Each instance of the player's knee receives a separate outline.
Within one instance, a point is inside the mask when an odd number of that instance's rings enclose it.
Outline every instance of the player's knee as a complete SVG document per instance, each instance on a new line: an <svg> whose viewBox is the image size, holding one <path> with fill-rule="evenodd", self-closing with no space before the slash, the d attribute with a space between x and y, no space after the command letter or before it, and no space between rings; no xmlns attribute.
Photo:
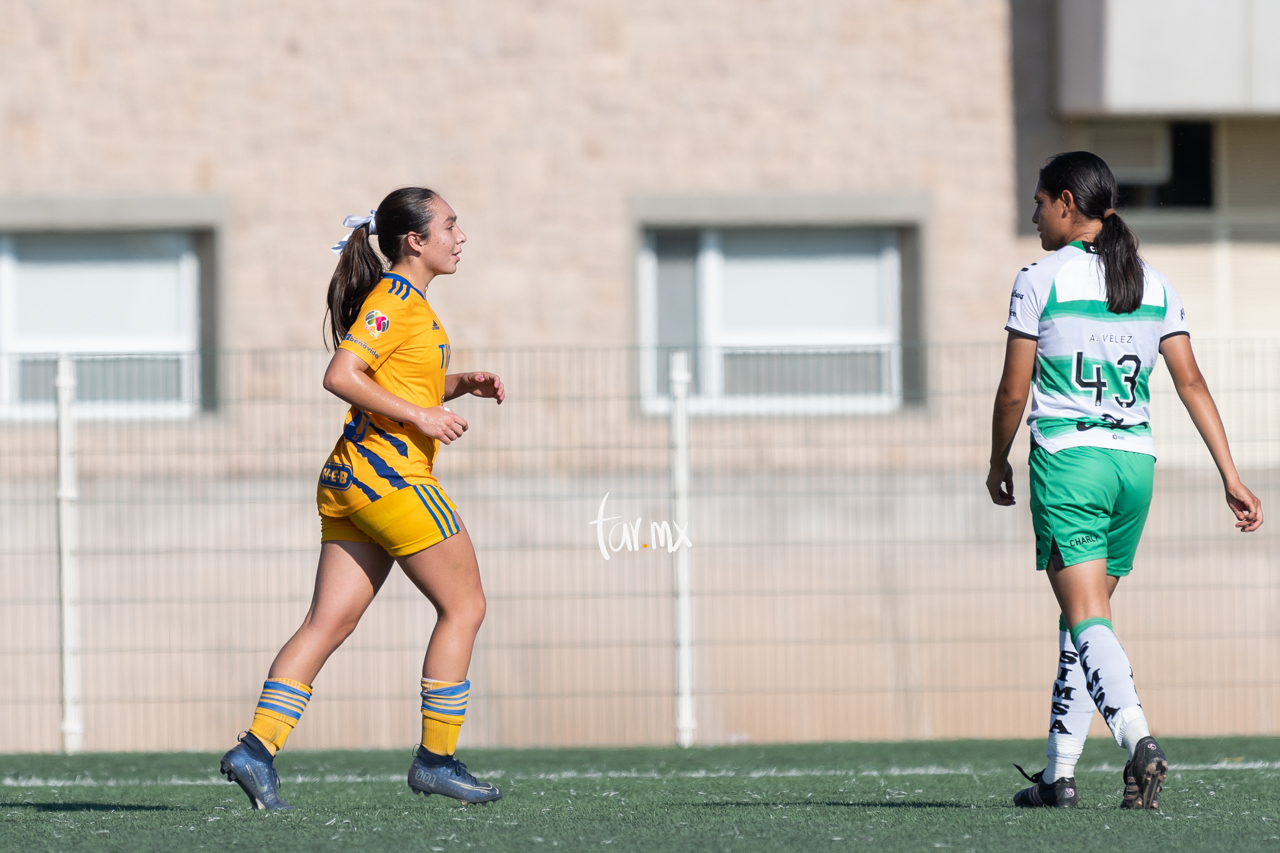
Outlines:
<svg viewBox="0 0 1280 853"><path fill-rule="evenodd" d="M487 606L485 596L481 591L468 597L460 609L460 616L470 627L477 631L483 622Z"/></svg>
<svg viewBox="0 0 1280 853"><path fill-rule="evenodd" d="M457 601L440 613L440 618L450 620L463 627L478 631L484 619L487 605L483 592L478 592L473 595L470 595Z"/></svg>
<svg viewBox="0 0 1280 853"><path fill-rule="evenodd" d="M359 615L338 614L320 617L312 616L308 622L308 627L326 640L335 648L348 638L358 625Z"/></svg>
<svg viewBox="0 0 1280 853"><path fill-rule="evenodd" d="M335 625L332 631L332 635L340 643L342 642L353 633L359 622L359 617L351 617L340 621Z"/></svg>

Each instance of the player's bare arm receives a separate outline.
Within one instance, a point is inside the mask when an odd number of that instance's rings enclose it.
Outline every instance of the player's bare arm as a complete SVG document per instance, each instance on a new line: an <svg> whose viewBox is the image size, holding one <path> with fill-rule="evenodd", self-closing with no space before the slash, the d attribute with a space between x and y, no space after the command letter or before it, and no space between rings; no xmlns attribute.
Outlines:
<svg viewBox="0 0 1280 853"><path fill-rule="evenodd" d="M1008 461L1008 456L1027 402L1036 354L1036 341L1009 332L1007 342L1004 369L995 400L992 423L992 444L989 472L986 483L993 502L1002 506L1015 505L1012 469Z"/></svg>
<svg viewBox="0 0 1280 853"><path fill-rule="evenodd" d="M441 406L426 408L415 405L395 395L378 385L369 374L369 367L360 357L347 350L338 349L335 353L325 374L323 384L326 390L343 400L366 411L403 423L413 424L420 432L447 445L461 436L468 427L465 419Z"/></svg>
<svg viewBox="0 0 1280 853"><path fill-rule="evenodd" d="M1209 451L1222 478L1226 501L1236 518L1236 527L1245 533L1257 530L1263 522L1262 502L1241 482L1230 452L1228 441L1219 413L1195 358L1188 335L1176 335L1161 341L1160 352L1169 370L1178 394Z"/></svg>
<svg viewBox="0 0 1280 853"><path fill-rule="evenodd" d="M505 398L505 388L501 380L496 374L481 371L446 375L444 389L444 399L448 401L466 395L495 399L500 405Z"/></svg>

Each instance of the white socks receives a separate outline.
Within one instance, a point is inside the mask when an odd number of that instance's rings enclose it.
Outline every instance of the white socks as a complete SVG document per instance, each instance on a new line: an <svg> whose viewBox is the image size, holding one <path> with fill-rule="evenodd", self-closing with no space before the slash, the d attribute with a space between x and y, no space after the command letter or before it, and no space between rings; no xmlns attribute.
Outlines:
<svg viewBox="0 0 1280 853"><path fill-rule="evenodd" d="M1140 706L1133 706L1117 713L1113 727L1117 742L1126 750L1131 760L1136 752L1137 743L1144 738L1151 735L1143 712Z"/></svg>
<svg viewBox="0 0 1280 853"><path fill-rule="evenodd" d="M1097 708L1110 728L1118 745L1123 746L1132 758L1138 740L1150 734L1138 698L1130 663L1108 620L1099 618L1085 620L1075 625L1071 633L1075 648L1078 652L1087 690Z"/></svg>
<svg viewBox="0 0 1280 853"><path fill-rule="evenodd" d="M1069 632L1060 624L1059 641L1060 651L1054 684L1047 752L1048 761L1042 778L1047 784L1074 775L1074 769L1082 753L1094 712L1094 707L1086 689L1085 676Z"/></svg>
<svg viewBox="0 0 1280 853"><path fill-rule="evenodd" d="M1138 699L1130 663L1108 620L1097 618L1078 623L1073 632L1065 631L1065 622L1060 623L1057 675L1053 687L1046 766L1042 779L1047 784L1072 775L1085 745L1095 705L1110 728L1116 741L1132 758L1141 739L1150 735L1148 725Z"/></svg>

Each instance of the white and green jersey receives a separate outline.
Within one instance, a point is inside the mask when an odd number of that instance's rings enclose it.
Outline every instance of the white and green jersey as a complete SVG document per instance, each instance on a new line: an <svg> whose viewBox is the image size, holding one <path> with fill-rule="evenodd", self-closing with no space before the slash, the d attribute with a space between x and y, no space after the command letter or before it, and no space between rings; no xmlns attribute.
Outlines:
<svg viewBox="0 0 1280 853"><path fill-rule="evenodd" d="M1144 292L1140 307L1129 315L1108 312L1103 266L1092 244L1075 242L1022 270L1015 281L1006 328L1011 333L1038 341L1029 423L1034 441L1050 453L1069 447L1088 446L1137 452L1155 456L1149 417L1149 376L1156 362L1161 341L1176 334L1189 334L1181 299L1163 275L1144 262Z"/></svg>

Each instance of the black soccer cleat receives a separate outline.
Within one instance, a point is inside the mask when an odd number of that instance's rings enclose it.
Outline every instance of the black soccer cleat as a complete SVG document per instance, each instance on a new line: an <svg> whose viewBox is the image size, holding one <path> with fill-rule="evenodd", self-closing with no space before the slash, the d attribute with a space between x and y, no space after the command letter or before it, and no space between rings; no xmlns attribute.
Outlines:
<svg viewBox="0 0 1280 853"><path fill-rule="evenodd" d="M1044 807L1071 808L1080 806L1077 784L1074 777L1066 777L1047 784L1043 780L1043 770L1031 776L1027 774L1020 766L1015 764L1015 766L1033 785L1016 793L1013 798L1014 804L1020 807Z"/></svg>
<svg viewBox="0 0 1280 853"><path fill-rule="evenodd" d="M237 745L225 754L221 760L220 769L230 782L238 784L247 795L253 808L273 811L290 810L294 808L279 797L280 779L273 765L273 757L264 745L254 735L242 734Z"/></svg>
<svg viewBox="0 0 1280 853"><path fill-rule="evenodd" d="M465 804L486 804L501 799L502 791L491 784L479 781L467 771L465 765L452 756L437 756L419 745L408 775L408 784L413 792L422 795L440 794L457 800Z"/></svg>
<svg viewBox="0 0 1280 853"><path fill-rule="evenodd" d="M1168 764L1167 758L1154 738L1148 736L1140 740L1136 746L1134 756L1125 766L1123 773L1125 788L1121 807L1127 809L1144 809L1155 810L1159 808L1159 797L1163 781L1167 778Z"/></svg>

